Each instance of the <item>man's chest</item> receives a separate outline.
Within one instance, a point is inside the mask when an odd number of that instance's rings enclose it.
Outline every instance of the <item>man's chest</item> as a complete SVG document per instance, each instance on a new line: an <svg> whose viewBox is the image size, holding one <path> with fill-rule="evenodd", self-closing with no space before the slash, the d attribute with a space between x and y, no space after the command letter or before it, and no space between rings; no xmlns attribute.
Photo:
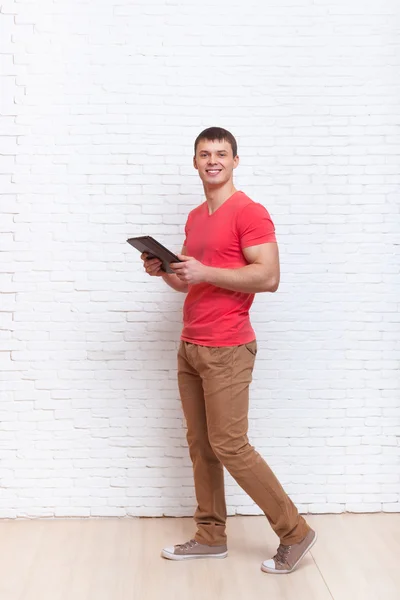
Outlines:
<svg viewBox="0 0 400 600"><path fill-rule="evenodd" d="M222 266L220 267L241 266L248 263L244 258L241 248L239 235L234 221L225 222L220 219L214 219L207 216L193 221L188 229L186 245L188 255L192 256L207 266Z"/></svg>

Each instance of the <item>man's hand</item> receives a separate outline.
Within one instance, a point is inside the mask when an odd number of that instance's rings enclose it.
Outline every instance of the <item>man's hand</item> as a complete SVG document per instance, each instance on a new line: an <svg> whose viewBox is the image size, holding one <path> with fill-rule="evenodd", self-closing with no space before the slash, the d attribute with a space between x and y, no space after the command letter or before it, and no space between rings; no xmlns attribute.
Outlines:
<svg viewBox="0 0 400 600"><path fill-rule="evenodd" d="M147 273L152 276L156 276L161 277L164 272L162 269L162 261L157 258L147 258L148 254L149 253L145 252L141 254L141 258L144 263L144 268Z"/></svg>
<svg viewBox="0 0 400 600"><path fill-rule="evenodd" d="M173 271L178 277L182 281L187 284L192 285L205 282L207 274L209 268L194 258L181 254L177 254L178 258L184 262L178 263L171 263L170 266Z"/></svg>

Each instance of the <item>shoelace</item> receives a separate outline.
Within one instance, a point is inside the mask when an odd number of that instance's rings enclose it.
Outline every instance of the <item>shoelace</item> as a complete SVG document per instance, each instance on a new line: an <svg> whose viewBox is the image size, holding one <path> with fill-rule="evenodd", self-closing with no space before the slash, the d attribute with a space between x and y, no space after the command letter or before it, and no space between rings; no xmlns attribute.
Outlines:
<svg viewBox="0 0 400 600"><path fill-rule="evenodd" d="M290 545L288 546L280 544L277 550L277 554L274 557L274 561L275 559L277 563L284 565L285 564L291 548L292 546Z"/></svg>
<svg viewBox="0 0 400 600"><path fill-rule="evenodd" d="M197 545L198 542L196 540L192 539L187 542L183 544L179 544L178 547L184 550L190 549L196 545Z"/></svg>

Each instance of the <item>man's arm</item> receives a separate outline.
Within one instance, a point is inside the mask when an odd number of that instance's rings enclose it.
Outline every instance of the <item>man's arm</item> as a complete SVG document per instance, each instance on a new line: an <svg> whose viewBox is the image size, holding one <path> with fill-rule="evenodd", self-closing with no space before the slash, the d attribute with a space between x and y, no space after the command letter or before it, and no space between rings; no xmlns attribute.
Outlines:
<svg viewBox="0 0 400 600"><path fill-rule="evenodd" d="M269 292L275 292L278 288L280 280L280 270L278 246L276 242L270 242L242 249L244 256L250 264L241 268L233 269L217 268L204 265L192 257L185 257L183 263L173 263L173 269L183 283L192 284L206 282L218 287L230 290L248 293Z"/></svg>
<svg viewBox="0 0 400 600"><path fill-rule="evenodd" d="M207 275L207 282L216 286L229 290L249 293L266 292L274 292L278 289L280 280L280 275L279 252L277 243L273 242L250 247L243 249L243 253L246 259L250 264L244 267L236 269L213 268L211 267Z"/></svg>

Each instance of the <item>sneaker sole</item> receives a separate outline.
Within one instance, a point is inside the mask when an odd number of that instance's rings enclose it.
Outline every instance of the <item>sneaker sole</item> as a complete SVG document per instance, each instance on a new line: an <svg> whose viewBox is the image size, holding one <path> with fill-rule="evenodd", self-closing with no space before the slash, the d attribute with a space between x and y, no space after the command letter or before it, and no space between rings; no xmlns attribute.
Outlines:
<svg viewBox="0 0 400 600"><path fill-rule="evenodd" d="M206 558L223 559L228 556L228 552L221 553L217 554L211 554L183 555L179 555L173 554L164 550L160 553L162 557L170 560L176 560L180 561L182 560L199 559Z"/></svg>
<svg viewBox="0 0 400 600"><path fill-rule="evenodd" d="M271 569L267 567L264 567L262 563L261 567L261 571L269 573L274 574L287 574L291 573L295 570L297 566L304 557L311 549L316 542L318 537L317 531L316 533L315 531L315 536L313 540L303 553L299 558L292 568L293 569L287 570L277 570Z"/></svg>

